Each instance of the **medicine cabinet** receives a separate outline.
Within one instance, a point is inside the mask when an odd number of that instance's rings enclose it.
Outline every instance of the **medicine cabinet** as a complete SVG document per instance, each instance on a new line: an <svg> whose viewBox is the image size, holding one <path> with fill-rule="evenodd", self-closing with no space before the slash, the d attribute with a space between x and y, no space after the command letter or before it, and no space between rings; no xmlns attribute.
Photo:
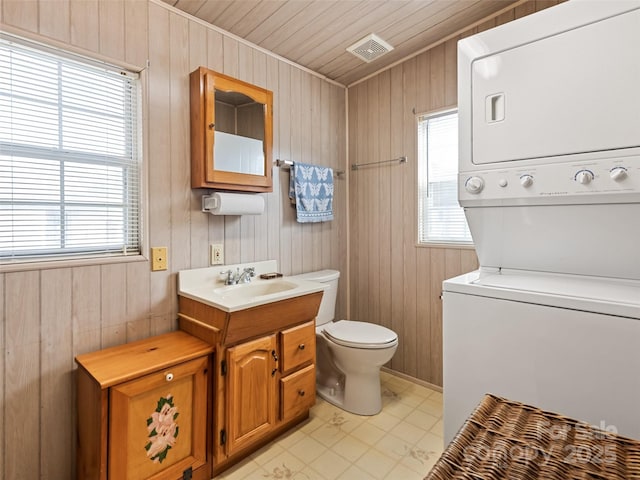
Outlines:
<svg viewBox="0 0 640 480"><path fill-rule="evenodd" d="M212 188L235 191L264 192L272 192L272 152L273 112L272 107L273 95L271 91L264 89L205 68L201 67L190 74L191 116L191 180L192 188Z"/></svg>

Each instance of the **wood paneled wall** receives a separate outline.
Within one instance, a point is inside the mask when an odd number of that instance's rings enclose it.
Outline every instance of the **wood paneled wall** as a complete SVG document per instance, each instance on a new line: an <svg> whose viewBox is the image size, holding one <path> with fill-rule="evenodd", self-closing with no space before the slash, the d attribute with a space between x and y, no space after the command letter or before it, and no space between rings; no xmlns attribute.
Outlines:
<svg viewBox="0 0 640 480"><path fill-rule="evenodd" d="M202 65L274 91L274 158L290 159L345 169L346 135L344 89L242 43L153 0L0 0L0 24L4 30L18 32L43 42L53 41L143 68L150 62L146 71L145 156L148 163L149 237L150 246L168 246L170 269L165 272L150 272L149 262L140 262L0 273L0 478L7 480L32 479L68 480L75 477L75 412L74 355L176 329L176 271L208 266L208 246L212 243L224 243L227 264L276 258L283 273L290 274L331 267L346 272L347 204L345 180L336 179L335 221L321 224L297 224L287 197L289 172L274 168L274 192L265 195L266 212L261 216L216 217L200 212L201 191L190 189L188 73ZM341 291L338 307L345 316L346 294Z"/></svg>
<svg viewBox="0 0 640 480"><path fill-rule="evenodd" d="M438 386L442 386L442 307L440 298L443 280L476 269L479 263L473 249L417 246L417 115L457 107L457 40L559 3L554 0L536 0L522 4L427 51L348 89L349 159L350 163L365 163L407 156L408 163L362 168L350 174L350 318L369 321L391 328L399 334L399 347L390 364L391 369Z"/></svg>

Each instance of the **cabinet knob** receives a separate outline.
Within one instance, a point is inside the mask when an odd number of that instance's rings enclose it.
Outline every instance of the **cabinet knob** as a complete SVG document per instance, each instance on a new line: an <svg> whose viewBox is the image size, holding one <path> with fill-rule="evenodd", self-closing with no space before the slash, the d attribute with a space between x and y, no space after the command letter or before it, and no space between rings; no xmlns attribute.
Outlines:
<svg viewBox="0 0 640 480"><path fill-rule="evenodd" d="M215 124L214 123L210 123L208 126L210 130L211 129L213 130L215 128Z"/></svg>
<svg viewBox="0 0 640 480"><path fill-rule="evenodd" d="M173 380L174 378L174 377L173 373L168 372L165 376L166 381L169 382Z"/></svg>
<svg viewBox="0 0 640 480"><path fill-rule="evenodd" d="M271 354L272 354L273 359L276 363L278 361L278 357L275 350L272 350Z"/></svg>
<svg viewBox="0 0 640 480"><path fill-rule="evenodd" d="M272 377L275 376L276 372L277 372L277 368L273 368L275 369L272 369L271 375Z"/></svg>
<svg viewBox="0 0 640 480"><path fill-rule="evenodd" d="M302 343L300 344L299 344L298 348L300 349L298 350L303 350L305 349L305 345L306 344Z"/></svg>
<svg viewBox="0 0 640 480"><path fill-rule="evenodd" d="M299 397L300 395L301 397L305 395L305 391L302 389L298 390Z"/></svg>

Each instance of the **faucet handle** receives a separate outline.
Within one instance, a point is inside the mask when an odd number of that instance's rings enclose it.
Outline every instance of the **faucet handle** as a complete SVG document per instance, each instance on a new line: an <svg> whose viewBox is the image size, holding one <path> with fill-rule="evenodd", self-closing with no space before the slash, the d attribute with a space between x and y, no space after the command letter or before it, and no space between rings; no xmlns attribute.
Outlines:
<svg viewBox="0 0 640 480"><path fill-rule="evenodd" d="M248 267L244 269L244 272L248 273L251 277L254 277L255 275L255 267Z"/></svg>
<svg viewBox="0 0 640 480"><path fill-rule="evenodd" d="M233 284L233 277L232 279L233 271L230 269L227 270L219 272L221 276L222 275L226 275L227 276L225 280L225 285L229 285Z"/></svg>

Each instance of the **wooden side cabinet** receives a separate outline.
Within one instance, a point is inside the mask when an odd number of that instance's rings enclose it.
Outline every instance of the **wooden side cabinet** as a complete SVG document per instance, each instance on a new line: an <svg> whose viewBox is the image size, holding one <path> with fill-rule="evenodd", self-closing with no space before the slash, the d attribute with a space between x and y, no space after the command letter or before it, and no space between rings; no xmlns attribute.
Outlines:
<svg viewBox="0 0 640 480"><path fill-rule="evenodd" d="M210 415L208 409L210 394L210 371L212 346L184 332L178 331L87 354L77 356L78 371L77 382L78 420L77 480L176 480L180 479L209 480L211 471L211 456L208 450Z"/></svg>

